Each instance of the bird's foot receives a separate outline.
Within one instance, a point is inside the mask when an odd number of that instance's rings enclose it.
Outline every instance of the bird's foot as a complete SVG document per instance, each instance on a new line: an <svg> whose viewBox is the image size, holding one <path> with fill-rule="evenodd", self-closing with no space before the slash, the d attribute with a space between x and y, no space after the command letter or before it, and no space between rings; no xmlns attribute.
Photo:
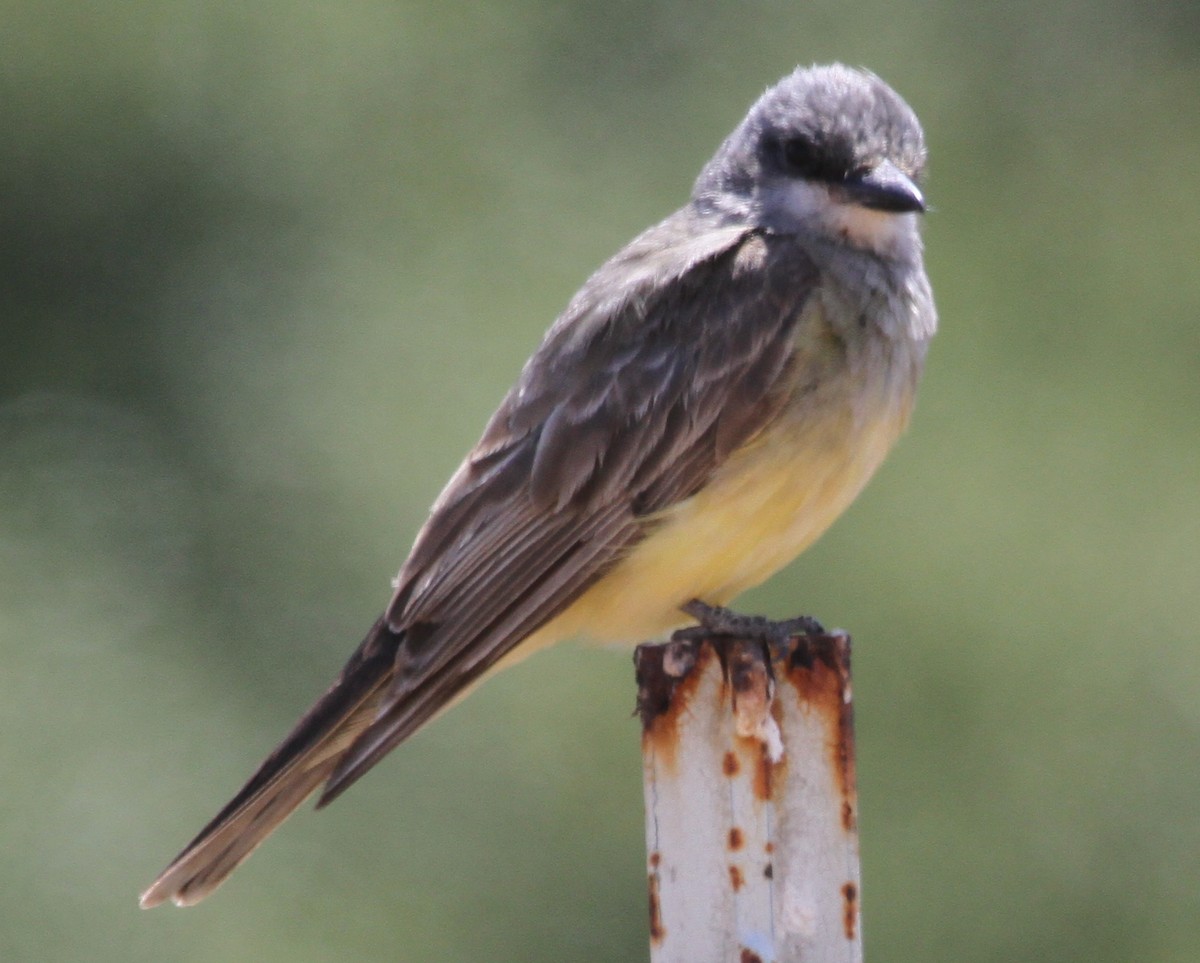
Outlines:
<svg viewBox="0 0 1200 963"><path fill-rule="evenodd" d="M673 634L672 640L689 641L717 638L734 638L760 642L769 648L771 655L778 658L788 652L793 639L827 635L824 627L816 618L805 616L779 621L774 621L761 616L744 615L723 607L709 605L696 598L681 607L682 611L696 619L698 624L680 629Z"/></svg>

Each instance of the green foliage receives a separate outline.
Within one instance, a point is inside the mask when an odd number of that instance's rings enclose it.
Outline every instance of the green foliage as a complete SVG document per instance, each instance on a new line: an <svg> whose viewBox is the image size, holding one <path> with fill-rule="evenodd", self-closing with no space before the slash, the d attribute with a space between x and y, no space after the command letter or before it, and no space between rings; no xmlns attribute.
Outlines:
<svg viewBox="0 0 1200 963"><path fill-rule="evenodd" d="M0 80L0 196L5 346L0 358L0 652L0 860L8 886L0 911L0 960L637 960L646 952L640 777L629 658L606 650L559 649L502 676L415 739L328 812L300 814L212 900L191 912L136 910L136 893L234 789L330 678L372 619L427 507L548 324L588 272L629 237L682 202L699 167L758 93L797 63L838 59L874 68L914 104L932 147L927 252L943 321L913 429L865 496L812 552L744 603L780 616L805 610L855 633L867 949L878 960L1187 960L1200 944L1200 677L1199 616L1200 200L1193 173L1200 150L1200 24L1195 5L1096 3L881 4L383 3L4 4L5 53Z"/></svg>

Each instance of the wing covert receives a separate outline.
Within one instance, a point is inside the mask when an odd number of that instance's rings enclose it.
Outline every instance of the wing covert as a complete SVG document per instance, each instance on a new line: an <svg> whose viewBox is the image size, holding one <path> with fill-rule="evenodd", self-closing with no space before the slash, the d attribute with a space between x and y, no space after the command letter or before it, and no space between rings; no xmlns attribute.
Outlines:
<svg viewBox="0 0 1200 963"><path fill-rule="evenodd" d="M394 632L409 630L397 658L396 677L374 723L349 750L328 784L323 803L335 797L381 756L526 637L565 608L650 530L654 514L697 492L726 457L768 424L786 399L793 330L816 279L816 270L793 238L753 231L719 231L706 249L678 222L686 211L644 234L593 277L550 331L472 451L440 496L400 575L386 618ZM673 233L695 253L681 267L671 262ZM650 271L636 259L640 248L663 265ZM623 297L604 296L604 291L623 284Z"/></svg>

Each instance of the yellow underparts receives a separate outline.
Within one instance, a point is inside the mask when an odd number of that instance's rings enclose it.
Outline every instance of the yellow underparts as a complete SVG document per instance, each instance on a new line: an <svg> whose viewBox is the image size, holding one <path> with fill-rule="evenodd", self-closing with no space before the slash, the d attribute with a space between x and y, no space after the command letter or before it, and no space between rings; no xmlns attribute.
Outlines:
<svg viewBox="0 0 1200 963"><path fill-rule="evenodd" d="M901 432L909 414L909 398L882 404L863 423L855 424L847 412L815 424L784 414L774 425L728 460L700 493L668 510L652 533L574 604L519 646L518 658L563 639L580 635L601 642L638 642L653 639L689 621L678 607L695 597L720 606L769 577L814 542L859 493Z"/></svg>

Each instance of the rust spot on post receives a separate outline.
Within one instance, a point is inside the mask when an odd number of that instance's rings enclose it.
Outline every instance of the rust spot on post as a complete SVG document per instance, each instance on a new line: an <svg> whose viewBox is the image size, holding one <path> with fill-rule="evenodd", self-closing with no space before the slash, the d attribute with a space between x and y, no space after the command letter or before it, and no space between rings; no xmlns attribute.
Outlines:
<svg viewBox="0 0 1200 963"><path fill-rule="evenodd" d="M666 645L642 644L635 649L634 658L638 688L637 709L643 724L643 752L652 752L669 773L673 774L678 737L678 727L681 717L685 717L690 703L708 664L715 654L710 646L684 642L673 642Z"/></svg>
<svg viewBox="0 0 1200 963"><path fill-rule="evenodd" d="M842 888L844 919L844 929L847 940L852 941L856 939L856 926L858 914L858 893L857 886L852 882L847 882Z"/></svg>
<svg viewBox="0 0 1200 963"><path fill-rule="evenodd" d="M727 751L724 755L722 765L722 770L725 776L732 778L738 774L740 767L736 754L732 751Z"/></svg>
<svg viewBox="0 0 1200 963"><path fill-rule="evenodd" d="M724 651L723 665L725 669L727 682L732 693L732 704L736 733L739 738L753 740L768 747L773 761L782 757L783 749L774 712L775 685L773 668L767 660L766 650L763 645L735 638L721 647Z"/></svg>
<svg viewBox="0 0 1200 963"><path fill-rule="evenodd" d="M848 832L855 831L857 802L852 701L850 697L850 638L845 635L825 635L797 638L786 666L786 678L796 689L800 698L824 718L834 736L829 747L832 768L842 800L840 813L842 826Z"/></svg>
<svg viewBox="0 0 1200 963"><path fill-rule="evenodd" d="M648 877L649 915L649 926L651 945L659 945L666 936L666 931L662 921L659 894L659 877L657 873L651 873Z"/></svg>
<svg viewBox="0 0 1200 963"><path fill-rule="evenodd" d="M850 696L850 641L847 635L739 636L732 633L704 639L693 632L682 632L668 644L639 646L635 655L648 799L656 808L672 795L658 791L664 779L673 793L682 766L691 764L697 729L708 739L721 738L696 766L705 789L687 792L678 806L708 791L719 803L728 796L757 815L749 818L737 810L703 828L703 844L718 861L705 861L707 885L721 893L719 900L743 908L765 888L773 898L781 895L774 883L774 853L784 846L758 839L754 821L789 784L789 748L783 741L797 723L789 714L799 701L803 714L800 733L821 733L816 746L803 740L795 762L817 770L826 831L833 834L824 845L848 844L856 852L856 796L852 706ZM682 845L671 833L662 838L656 821L648 861L650 937L655 954L663 952L689 927L688 914L676 920L676 863L671 846ZM845 939L856 942L860 905L853 864L840 887L836 880L845 870L821 877L821 890L834 899L839 893ZM822 930L836 940L837 904L822 903ZM722 828L726 833L726 869L731 890L719 891L719 848ZM758 953L736 942L739 963L763 963ZM661 825L686 827L692 821L671 815ZM664 924L664 904L673 921L670 937ZM718 713L732 712L733 738L729 743L728 719ZM797 920L807 925L809 912L805 903ZM670 874L664 876L662 851L669 856ZM714 693L714 659L722 670ZM847 837L838 841L838 824ZM703 913L699 926L708 925ZM703 693L706 705L696 702Z"/></svg>
<svg viewBox="0 0 1200 963"><path fill-rule="evenodd" d="M857 829L856 816L857 805L856 768L854 748L853 712L851 704L845 704L841 715L835 756L839 766L839 787L843 797L843 825L847 832L853 832Z"/></svg>
<svg viewBox="0 0 1200 963"><path fill-rule="evenodd" d="M772 686L761 646L739 640L731 640L726 646L726 674L734 693L735 710L749 711L761 714L765 711L764 701L770 698ZM739 703L750 703L740 707Z"/></svg>
<svg viewBox="0 0 1200 963"><path fill-rule="evenodd" d="M753 789L756 798L762 801L768 801L773 797L776 770L786 765L786 758L778 763L772 763L765 745L760 744L757 748L758 752L758 757L755 767Z"/></svg>

